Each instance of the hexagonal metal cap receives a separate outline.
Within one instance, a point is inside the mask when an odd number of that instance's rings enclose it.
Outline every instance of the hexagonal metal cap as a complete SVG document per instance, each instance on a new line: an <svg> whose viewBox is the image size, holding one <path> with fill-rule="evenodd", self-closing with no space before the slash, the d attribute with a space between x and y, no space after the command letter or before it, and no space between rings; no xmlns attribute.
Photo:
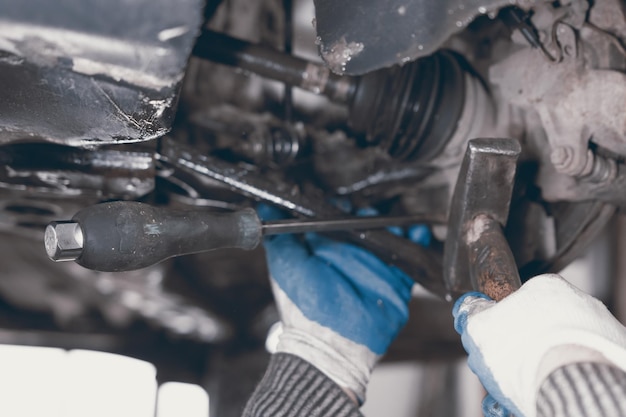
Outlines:
<svg viewBox="0 0 626 417"><path fill-rule="evenodd" d="M56 221L51 223L46 227L44 239L46 252L50 258L55 261L71 261L75 260L81 255L83 247L83 233L81 227L77 222L69 221Z"/></svg>

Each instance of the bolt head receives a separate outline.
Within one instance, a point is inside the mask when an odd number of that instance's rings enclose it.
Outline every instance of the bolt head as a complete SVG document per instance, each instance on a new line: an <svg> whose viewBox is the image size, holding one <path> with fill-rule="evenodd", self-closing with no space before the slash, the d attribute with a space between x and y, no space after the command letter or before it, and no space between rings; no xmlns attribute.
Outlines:
<svg viewBox="0 0 626 417"><path fill-rule="evenodd" d="M567 171L571 166L574 161L574 149L568 146L558 146L553 148L550 155L550 159L555 168L560 172Z"/></svg>
<svg viewBox="0 0 626 417"><path fill-rule="evenodd" d="M44 238L45 248L49 258L55 261L72 261L77 259L82 253L84 240L82 229L78 223L71 221L57 221L49 224L46 228Z"/></svg>

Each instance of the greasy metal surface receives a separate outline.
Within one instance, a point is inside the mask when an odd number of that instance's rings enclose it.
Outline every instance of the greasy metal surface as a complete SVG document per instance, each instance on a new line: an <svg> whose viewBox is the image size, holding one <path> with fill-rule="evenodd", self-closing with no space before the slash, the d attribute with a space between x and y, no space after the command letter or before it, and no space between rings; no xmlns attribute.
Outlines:
<svg viewBox="0 0 626 417"><path fill-rule="evenodd" d="M315 0L316 18L315 25L317 30L321 56L335 72L357 75L411 60L431 54L436 50L453 34L462 30L478 15L492 13L505 6L518 3L527 3L523 0L388 0L384 1L372 0L348 0L339 2L334 0Z"/></svg>
<svg viewBox="0 0 626 417"><path fill-rule="evenodd" d="M262 225L264 235L270 235L292 233L323 232L328 232L352 230L380 229L395 226L406 226L418 224L441 224L446 222L443 216L431 215L423 215L418 215L372 217L319 220L283 220L268 222Z"/></svg>
<svg viewBox="0 0 626 417"><path fill-rule="evenodd" d="M0 108L0 143L25 140L40 140L75 145L134 142L159 137L169 130L179 88L190 52L201 22L203 2L199 0L184 0L175 2L140 0L129 2L125 0L97 1L68 0L60 3L43 0L0 0Z"/></svg>
<svg viewBox="0 0 626 417"><path fill-rule="evenodd" d="M444 251L444 278L451 296L456 296L476 288L472 282L469 262L468 239L468 226L479 215L485 215L504 227L506 225L514 184L517 160L521 150L519 142L513 139L474 139L469 142L452 199L448 223L448 229Z"/></svg>
<svg viewBox="0 0 626 417"><path fill-rule="evenodd" d="M467 239L471 277L478 290L496 301L500 301L521 286L520 276L511 250L503 233L502 225L488 216L481 213L467 224Z"/></svg>
<svg viewBox="0 0 626 417"><path fill-rule="evenodd" d="M155 189L155 166L154 151L156 143L99 148L90 150L48 143L14 143L0 147L0 230L38 238L49 222L59 218L69 218L82 207L95 204L104 199L140 199Z"/></svg>
<svg viewBox="0 0 626 417"><path fill-rule="evenodd" d="M260 167L284 167L292 164L304 155L309 152L309 141L306 130L302 123L294 124L280 120L267 113L259 114L242 111L242 109L227 105L222 105L192 114L189 118L192 125L194 138L210 142L213 150L224 150Z"/></svg>
<svg viewBox="0 0 626 417"><path fill-rule="evenodd" d="M43 143L30 144L20 143L0 146L0 188L24 195L47 194L51 196L71 196L75 197L88 196L106 199L133 199L142 197L153 190L155 173L154 146L134 145L126 147L102 148L89 150L53 144Z"/></svg>
<svg viewBox="0 0 626 417"><path fill-rule="evenodd" d="M301 59L267 46L250 43L216 32L205 30L198 39L193 51L194 56L242 69L253 73L316 93L325 95L333 100L342 102L347 99L353 87L353 80L335 75L325 66Z"/></svg>
<svg viewBox="0 0 626 417"><path fill-rule="evenodd" d="M317 178L324 187L339 195L349 195L357 193L367 193L378 194L374 189L384 192L391 192L400 184L404 184L403 189L410 187L434 172L433 168L406 162L401 162L393 159L387 154L374 147L361 148L342 132L335 132L330 135L315 135L312 140L313 150L312 157Z"/></svg>
<svg viewBox="0 0 626 417"><path fill-rule="evenodd" d="M314 217L317 212L309 208L315 205L304 196L294 194L295 190L282 184L275 184L270 180L259 175L254 168L241 166L210 156L198 154L193 148L177 143L167 137L163 142L159 158L162 161L182 169L205 176L224 184L232 189L252 198L270 203L286 210L293 214L308 217Z"/></svg>
<svg viewBox="0 0 626 417"><path fill-rule="evenodd" d="M295 216L329 218L341 216L343 212L321 199L313 199L299 193L296 187L286 183L274 181L258 175L255 171L205 155L200 155L191 148L172 141L166 138L163 142L160 159L164 162L186 171L208 177L226 185L234 191L255 199L273 204L288 211ZM441 262L436 251L424 248L384 230L357 232L336 232L336 236L349 240L373 252L386 262L399 268L418 283L435 294L444 297L447 292L442 280Z"/></svg>

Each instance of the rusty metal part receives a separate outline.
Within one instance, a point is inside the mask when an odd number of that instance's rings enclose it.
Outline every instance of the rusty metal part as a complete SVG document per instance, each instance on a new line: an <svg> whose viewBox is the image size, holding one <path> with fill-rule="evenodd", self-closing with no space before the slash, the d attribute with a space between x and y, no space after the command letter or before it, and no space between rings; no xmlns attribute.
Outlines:
<svg viewBox="0 0 626 417"><path fill-rule="evenodd" d="M467 226L467 232L466 239L468 247L471 276L479 291L487 295L496 301L503 299L521 286L520 276L511 250L503 233L501 224L483 213L473 218Z"/></svg>
<svg viewBox="0 0 626 417"><path fill-rule="evenodd" d="M166 138L163 142L159 158L162 162L187 172L210 178L225 185L234 191L248 197L275 205L298 217L308 217L329 218L341 216L342 212L322 199L309 197L298 192L298 188L294 185L260 176L257 171L251 168L226 162L206 155L199 155L194 149L173 141ZM447 291L441 278L442 274L440 257L436 251L422 247L384 230L334 232L332 236L351 241L373 252L384 261L401 269L410 277L433 293L442 297L446 297Z"/></svg>
<svg viewBox="0 0 626 417"><path fill-rule="evenodd" d="M455 297L473 289L479 288L478 276L489 277L503 266L491 266L490 260L496 259L505 264L511 259L510 248L506 245L494 245L493 234L498 233L502 234L502 230L494 232L495 228L489 225L494 222L504 228L507 221L513 189L517 160L521 150L520 143L512 139L474 139L469 142L461 168L451 204L444 255L444 278L451 297ZM479 220L485 216L490 219L485 225L485 240L482 236L481 223L476 221L478 215ZM482 283L481 287L486 288L488 284ZM499 243L506 242L503 236ZM471 273L474 266L477 272ZM509 271L515 267L508 266Z"/></svg>

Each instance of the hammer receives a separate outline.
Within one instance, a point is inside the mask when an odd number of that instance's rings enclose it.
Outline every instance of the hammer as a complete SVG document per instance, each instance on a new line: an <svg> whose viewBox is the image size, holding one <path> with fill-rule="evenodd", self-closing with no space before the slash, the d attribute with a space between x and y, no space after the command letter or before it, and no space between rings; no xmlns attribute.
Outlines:
<svg viewBox="0 0 626 417"><path fill-rule="evenodd" d="M520 145L515 139L494 139L480 138L469 141L451 203L446 240L444 248L444 277L450 299L457 298L468 291L477 290L498 301L506 297L521 286L519 274L514 258L503 232L508 217L518 158L521 151Z"/></svg>

